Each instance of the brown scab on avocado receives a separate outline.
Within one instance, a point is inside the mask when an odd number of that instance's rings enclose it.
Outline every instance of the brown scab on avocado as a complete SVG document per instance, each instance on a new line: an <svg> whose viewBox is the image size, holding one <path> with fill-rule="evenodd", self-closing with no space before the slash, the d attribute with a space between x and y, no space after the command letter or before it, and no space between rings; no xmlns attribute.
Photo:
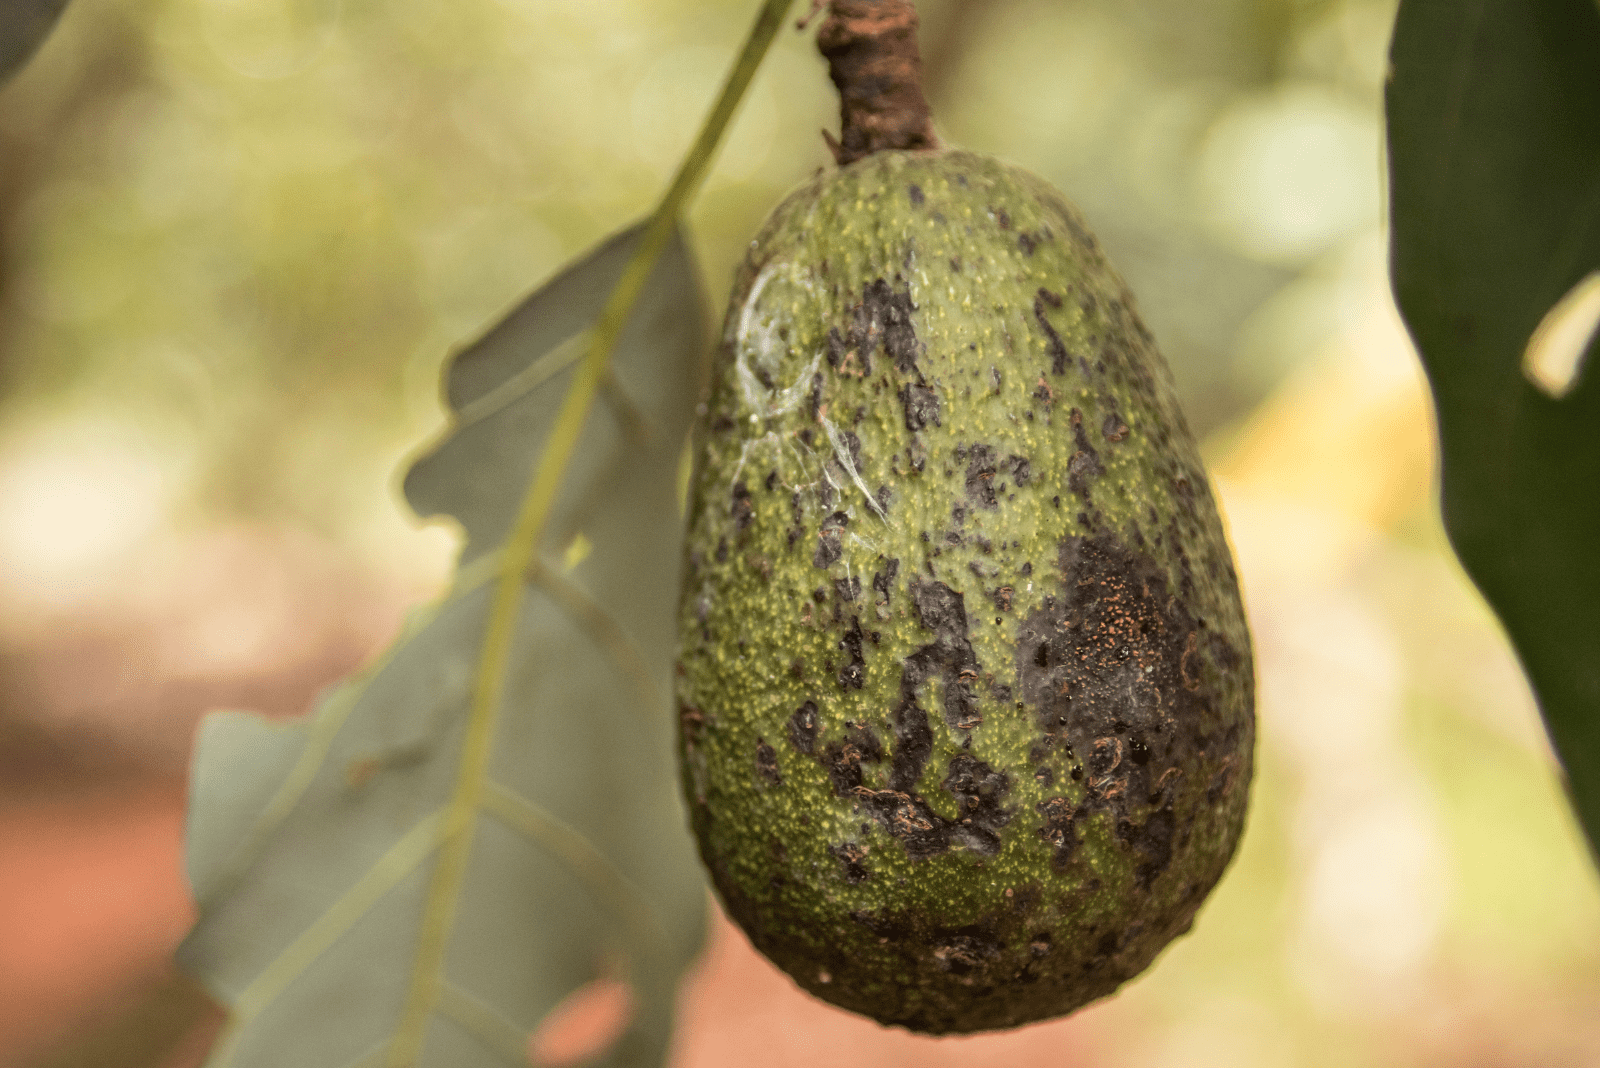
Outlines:
<svg viewBox="0 0 1600 1068"><path fill-rule="evenodd" d="M1185 686L1185 656L1191 657L1190 678L1197 678L1192 662L1198 625L1183 599L1169 596L1165 571L1148 556L1130 551L1109 534L1062 539L1059 552L1061 589L1018 625L1016 668L1021 700L1033 710L1047 749L1061 742L1086 757L1086 806L1111 810L1118 820L1119 839L1140 855L1140 885L1146 889L1171 860L1173 820L1169 788L1181 775L1184 754L1204 751L1201 716L1214 696L1202 686ZM1037 832L1055 847L1056 864L1070 862L1073 822L1082 816L1063 799L1052 799L1039 807L1044 820ZM1165 806L1147 815L1145 806L1160 802ZM1076 782L1085 776L1074 766L1071 776Z"/></svg>
<svg viewBox="0 0 1600 1068"><path fill-rule="evenodd" d="M1128 437L1130 430L1127 425L1115 411L1105 417L1102 426L1102 435L1108 442L1119 443Z"/></svg>

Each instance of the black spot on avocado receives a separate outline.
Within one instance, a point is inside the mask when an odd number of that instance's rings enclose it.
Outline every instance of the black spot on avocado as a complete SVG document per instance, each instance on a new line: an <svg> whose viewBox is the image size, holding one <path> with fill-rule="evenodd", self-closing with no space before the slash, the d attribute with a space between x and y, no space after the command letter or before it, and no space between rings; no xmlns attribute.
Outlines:
<svg viewBox="0 0 1600 1068"><path fill-rule="evenodd" d="M913 183L908 186L908 194L912 204L919 207L923 205L925 198L923 191L919 185Z"/></svg>
<svg viewBox="0 0 1600 1068"><path fill-rule="evenodd" d="M870 356L881 340L884 350L900 373L921 375L917 364L920 349L911 320L911 313L914 308L908 289L896 293L885 279L879 278L864 287L862 302L854 309L851 341L863 361L865 373L871 374Z"/></svg>
<svg viewBox="0 0 1600 1068"><path fill-rule="evenodd" d="M957 816L950 820L936 813L915 790L934 746L927 713L918 702L918 688L930 677L943 682L947 720L953 726L970 728L979 722L972 686L978 676L978 663L971 649L961 597L942 583L914 582L911 592L922 626L934 634L934 640L906 659L902 669L901 698L892 717L893 753L886 755L876 735L863 724L848 724L843 738L828 743L818 755L836 795L853 799L888 831L912 859L924 859L960 846L986 857L998 853L1001 832L1013 815L1002 803L1011 786L1009 775L968 754L960 752L950 760L942 786L957 803ZM890 763L889 789L876 790L866 787L863 763L881 763L887 755ZM791 720L791 738L800 733L794 722L806 710L804 705Z"/></svg>
<svg viewBox="0 0 1600 1068"><path fill-rule="evenodd" d="M818 534L818 542L813 555L813 566L817 568L827 568L839 560L842 555L842 531L849 525L849 516L843 512L833 512L822 521Z"/></svg>
<svg viewBox="0 0 1600 1068"><path fill-rule="evenodd" d="M1150 815L1143 824L1135 827L1130 831L1131 845L1142 859L1135 871L1136 880L1141 888L1148 891L1158 876L1168 868L1172 857L1176 821L1172 804L1168 803Z"/></svg>
<svg viewBox="0 0 1600 1068"><path fill-rule="evenodd" d="M913 701L903 701L893 712L893 727L894 747L891 759L890 790L908 794L912 793L932 752L933 739L927 713Z"/></svg>
<svg viewBox="0 0 1600 1068"><path fill-rule="evenodd" d="M952 925L916 910L862 909L851 912L851 920L867 929L881 945L892 946L905 967L916 972L931 969L953 975L967 998L1010 998L1017 993L1012 983L1037 977L1018 973L1007 947L1020 942L1033 924L1039 896L1035 889L1024 887L1015 892L1011 906L981 916L973 923Z"/></svg>
<svg viewBox="0 0 1600 1068"><path fill-rule="evenodd" d="M860 595L861 589L860 577L851 576L849 577L835 580L834 585L836 594L842 601L853 602Z"/></svg>
<svg viewBox="0 0 1600 1068"><path fill-rule="evenodd" d="M848 346L843 336L837 327L833 327L828 331L826 357L830 367L836 370L840 367L848 351Z"/></svg>
<svg viewBox="0 0 1600 1068"><path fill-rule="evenodd" d="M894 790L875 791L858 785L848 791L888 832L904 849L912 860L921 860L947 852L951 846L951 823L933 811L921 797Z"/></svg>
<svg viewBox="0 0 1600 1068"><path fill-rule="evenodd" d="M834 793L839 796L851 796L863 788L862 755L858 747L846 741L834 741L826 744L819 758L830 780Z"/></svg>
<svg viewBox="0 0 1600 1068"><path fill-rule="evenodd" d="M1075 823L1078 813L1076 807L1064 797L1056 796L1039 803L1036 807L1044 821L1038 828L1039 835L1052 849L1052 864L1056 871L1064 871L1069 867L1076 851L1078 839Z"/></svg>
<svg viewBox="0 0 1600 1068"><path fill-rule="evenodd" d="M1117 413L1113 412L1105 417L1102 426L1102 436L1109 442L1117 443L1126 439L1130 432L1129 428Z"/></svg>
<svg viewBox="0 0 1600 1068"><path fill-rule="evenodd" d="M845 429L840 436L846 446L845 450L853 470L858 472L863 468L861 439L853 430Z"/></svg>
<svg viewBox="0 0 1600 1068"><path fill-rule="evenodd" d="M754 520L754 508L749 489L743 480L734 481L731 492L731 505L730 512L737 531L743 533Z"/></svg>
<svg viewBox="0 0 1600 1068"><path fill-rule="evenodd" d="M1104 467L1083 426L1083 418L1080 409L1073 408L1071 415L1076 450L1068 462L1068 482L1070 490L1084 500L1088 500L1090 484L1104 473Z"/></svg>
<svg viewBox="0 0 1600 1068"><path fill-rule="evenodd" d="M965 493L967 500L977 507L994 510L998 505L994 480L999 468L995 449L985 444L973 444L968 453L969 458L965 476Z"/></svg>
<svg viewBox="0 0 1600 1068"><path fill-rule="evenodd" d="M755 762L758 775L760 779L773 786L781 785L783 780L777 763L776 750L762 738L758 737L757 741Z"/></svg>
<svg viewBox="0 0 1600 1068"><path fill-rule="evenodd" d="M899 570L900 562L898 558L887 560L882 571L875 572L872 583L875 594L875 603L881 607L889 607L891 600L891 591Z"/></svg>
<svg viewBox="0 0 1600 1068"><path fill-rule="evenodd" d="M1006 466L1011 475L1014 484L1019 487L1027 485L1032 476L1031 463L1026 457L1013 454L1006 459Z"/></svg>
<svg viewBox="0 0 1600 1068"><path fill-rule="evenodd" d="M1001 805L1001 800L1011 788L1009 775L965 753L961 753L951 758L943 787L958 801L958 816L953 832L969 849L987 856L997 855L1000 848L1000 830L1010 821L1012 813Z"/></svg>
<svg viewBox="0 0 1600 1068"><path fill-rule="evenodd" d="M792 745L800 752L809 756L814 752L819 728L818 711L816 704L808 700L798 707L788 720L788 734Z"/></svg>
<svg viewBox="0 0 1600 1068"><path fill-rule="evenodd" d="M838 646L850 659L838 669L838 679L841 689L862 689L865 677L865 666L863 654L863 634L858 617L852 617L851 628L839 639Z"/></svg>
<svg viewBox="0 0 1600 1068"><path fill-rule="evenodd" d="M848 722L846 726L846 739L848 744L854 747L859 754L862 761L870 763L881 763L885 758L886 753L881 742L871 728L861 723Z"/></svg>
<svg viewBox="0 0 1600 1068"><path fill-rule="evenodd" d="M958 729L970 729L982 722L974 685L980 675L980 667L968 636L967 620L962 596L943 583L913 580L910 591L921 625L935 635L934 641L917 649L904 659L901 682L902 700L914 699L920 687L931 677L943 682L945 722Z"/></svg>
<svg viewBox="0 0 1600 1068"><path fill-rule="evenodd" d="M1036 295L1033 304L1034 316L1045 334L1047 351L1051 358L1051 373L1057 375L1064 374L1069 355L1064 343L1055 328L1048 320L1045 309L1047 304L1053 307L1060 307L1060 298L1041 287Z"/></svg>
<svg viewBox="0 0 1600 1068"><path fill-rule="evenodd" d="M941 426L940 403L936 392L932 387L919 383L907 382L898 393L904 410L904 422L907 429L913 432L927 428L928 426Z"/></svg>
<svg viewBox="0 0 1600 1068"><path fill-rule="evenodd" d="M846 882L855 885L867 881L872 875L863 862L868 854L867 849L853 841L830 847L829 851L838 859L843 867Z"/></svg>

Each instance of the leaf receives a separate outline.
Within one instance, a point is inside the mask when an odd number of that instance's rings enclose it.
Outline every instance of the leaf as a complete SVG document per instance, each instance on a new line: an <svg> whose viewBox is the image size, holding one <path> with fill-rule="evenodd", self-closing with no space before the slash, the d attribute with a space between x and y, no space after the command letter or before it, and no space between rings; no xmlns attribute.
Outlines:
<svg viewBox="0 0 1600 1068"><path fill-rule="evenodd" d="M621 274L643 230L634 227L559 275L452 362L446 388L459 422L406 480L418 513L445 512L462 522L476 566L464 567L450 596L372 670L330 694L310 720L282 725L241 713L213 715L203 724L192 777L187 863L203 916L180 950L180 961L233 1009L230 1025L213 1054L212 1064L324 1066L411 1063L395 1046L418 981L438 981L418 1065L522 1064L529 1033L561 998L596 976L607 953L620 952L634 988L635 1017L604 1064L657 1065L670 1037L675 981L703 940L704 889L676 795L668 698L679 553L675 471L702 374L702 302L689 252L676 233L645 284L615 350L609 383L585 424L518 617L499 723L453 914L440 916L429 890L450 824L471 692L492 591L494 556L573 369L570 336L588 323ZM446 935L441 976L413 974L428 932ZM580 530L592 549L571 571L558 563L564 539Z"/></svg>
<svg viewBox="0 0 1600 1068"><path fill-rule="evenodd" d="M1573 804L1594 848L1600 849L1600 362L1589 338L1585 372L1562 395L1549 394L1524 376L1524 352L1547 312L1600 266L1600 7L1592 0L1402 0L1393 39L1387 102L1392 209L1392 275L1398 303L1423 359L1435 397L1441 444L1443 513L1447 531L1465 567L1502 619L1537 694L1553 742L1566 768Z"/></svg>
<svg viewBox="0 0 1600 1068"><path fill-rule="evenodd" d="M66 0L5 0L0 6L0 86L20 70L48 35L66 4Z"/></svg>
<svg viewBox="0 0 1600 1068"><path fill-rule="evenodd" d="M446 384L447 401L457 416L448 441L416 463L405 478L405 494L419 516L450 514L461 522L469 539L461 560L464 566L504 541L512 527L523 487L573 376L587 328L596 321L609 294L637 246L642 227L635 227L606 241L577 267L562 273L455 359ZM587 423L547 527L546 548L553 552L565 546L596 501L583 495L595 493L595 475L618 460L616 454L631 439L651 433L648 419L629 398L682 396L684 368L662 360L614 359L603 406ZM661 283L637 306L618 345L618 355L640 351L686 311L696 316L700 299L680 240L674 256L686 273L676 286ZM530 362L529 352L542 354Z"/></svg>

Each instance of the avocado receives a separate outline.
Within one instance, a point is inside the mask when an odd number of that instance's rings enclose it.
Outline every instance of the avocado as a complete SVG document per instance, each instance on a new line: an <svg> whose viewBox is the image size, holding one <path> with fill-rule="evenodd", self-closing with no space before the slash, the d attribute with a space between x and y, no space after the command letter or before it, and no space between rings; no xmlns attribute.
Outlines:
<svg viewBox="0 0 1600 1068"><path fill-rule="evenodd" d="M1135 976L1190 922L1232 854L1244 821L1254 742L1252 653L1237 581L1218 511L1167 370L1127 291L1077 212L1043 181L990 157L946 150L877 152L817 176L774 210L739 269L695 442L676 684L682 779L692 828L720 899L757 948L815 996L886 1023L935 1034L1010 1027L1072 1011Z"/></svg>

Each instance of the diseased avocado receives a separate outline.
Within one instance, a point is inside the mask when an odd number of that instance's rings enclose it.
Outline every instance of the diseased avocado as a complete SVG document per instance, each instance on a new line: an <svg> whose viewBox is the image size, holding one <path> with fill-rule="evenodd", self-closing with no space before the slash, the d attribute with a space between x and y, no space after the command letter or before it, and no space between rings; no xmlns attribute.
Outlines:
<svg viewBox="0 0 1600 1068"><path fill-rule="evenodd" d="M883 152L817 177L776 208L739 271L698 436L680 624L679 706L683 781L693 827L722 902L758 948L817 996L884 1022L934 1034L1008 1027L1072 1011L1137 974L1188 925L1233 852L1244 818L1254 739L1251 649L1232 562L1209 486L1165 368L1124 287L1075 211L1041 180L994 160L960 151Z"/></svg>

